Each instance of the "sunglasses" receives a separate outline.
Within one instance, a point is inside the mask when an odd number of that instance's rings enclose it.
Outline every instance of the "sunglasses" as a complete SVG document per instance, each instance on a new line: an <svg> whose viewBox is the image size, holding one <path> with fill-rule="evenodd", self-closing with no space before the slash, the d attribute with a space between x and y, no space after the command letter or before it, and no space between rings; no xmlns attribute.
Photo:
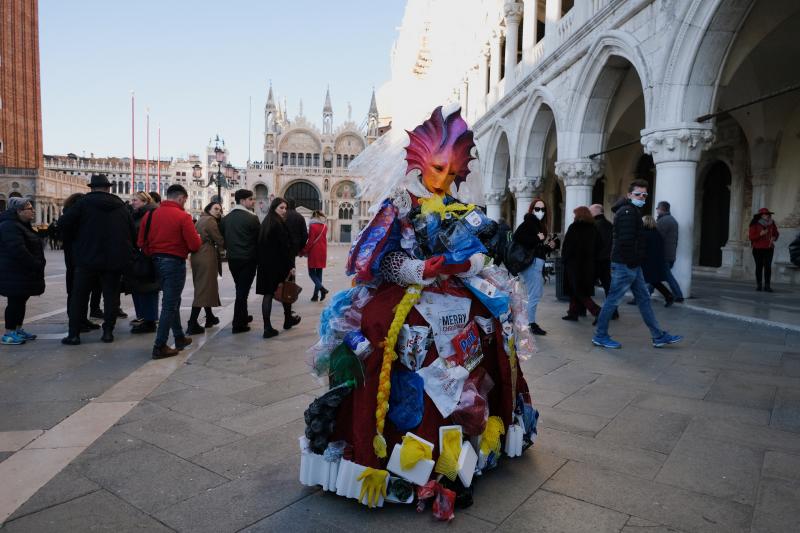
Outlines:
<svg viewBox="0 0 800 533"><path fill-rule="evenodd" d="M534 212L545 212L545 208L541 208L535 207L533 209Z"/></svg>
<svg viewBox="0 0 800 533"><path fill-rule="evenodd" d="M647 198L649 196L647 192L632 192L631 194L635 195L634 196Z"/></svg>

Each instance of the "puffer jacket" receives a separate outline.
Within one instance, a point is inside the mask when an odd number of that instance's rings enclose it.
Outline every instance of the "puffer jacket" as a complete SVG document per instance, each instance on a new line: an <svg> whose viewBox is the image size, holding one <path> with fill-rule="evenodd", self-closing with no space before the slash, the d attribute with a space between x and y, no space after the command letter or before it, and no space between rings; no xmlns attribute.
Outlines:
<svg viewBox="0 0 800 533"><path fill-rule="evenodd" d="M7 296L32 296L41 295L45 290L44 268L46 263L43 248L43 242L33 230L30 224L22 222L15 211L7 210L0 214L0 295Z"/></svg>
<svg viewBox="0 0 800 533"><path fill-rule="evenodd" d="M613 206L611 211L615 213L613 228L613 240L611 258L611 262L624 264L631 268L640 267L646 258L646 244L643 232L642 216L639 210L629 199L625 198Z"/></svg>

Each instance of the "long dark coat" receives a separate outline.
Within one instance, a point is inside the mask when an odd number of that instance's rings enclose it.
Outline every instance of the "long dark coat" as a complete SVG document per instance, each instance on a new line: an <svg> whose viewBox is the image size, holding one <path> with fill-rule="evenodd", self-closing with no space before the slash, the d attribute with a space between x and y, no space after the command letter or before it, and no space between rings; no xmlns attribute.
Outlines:
<svg viewBox="0 0 800 533"><path fill-rule="evenodd" d="M564 238L562 249L562 257L566 279L566 294L580 298L590 297L593 293L595 278L595 266L602 244L600 236L593 222L574 221L569 227Z"/></svg>
<svg viewBox="0 0 800 533"><path fill-rule="evenodd" d="M46 262L43 249L43 243L39 236L34 232L30 224L22 222L15 211L7 210L0 214L0 295L7 296L34 296L43 294L45 290L44 270Z"/></svg>
<svg viewBox="0 0 800 533"><path fill-rule="evenodd" d="M282 220L269 224L269 214L262 223L258 243L258 265L257 270L256 293L261 295L274 294L278 284L285 281L294 265L293 242L286 224Z"/></svg>
<svg viewBox="0 0 800 533"><path fill-rule="evenodd" d="M204 212L195 225L202 242L200 249L191 255L191 262L194 291L193 307L221 307L217 276L219 272L219 251L224 248L224 240L219 228L219 224L216 218Z"/></svg>
<svg viewBox="0 0 800 533"><path fill-rule="evenodd" d="M646 282L652 285L665 281L666 263L664 248L664 240L658 229L650 229L644 228L643 233L646 245L646 257L642 265L643 275Z"/></svg>

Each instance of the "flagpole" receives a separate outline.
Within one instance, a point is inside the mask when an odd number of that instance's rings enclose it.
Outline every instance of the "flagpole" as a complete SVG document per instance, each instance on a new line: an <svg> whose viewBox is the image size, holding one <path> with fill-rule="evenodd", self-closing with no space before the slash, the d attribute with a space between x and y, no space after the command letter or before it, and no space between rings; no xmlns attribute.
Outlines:
<svg viewBox="0 0 800 533"><path fill-rule="evenodd" d="M135 192L135 94L133 90L131 90L131 193Z"/></svg>
<svg viewBox="0 0 800 533"><path fill-rule="evenodd" d="M146 149L145 172L145 191L147 192L149 188L150 183L149 181L150 177L149 172L150 163L149 156L149 106L146 109Z"/></svg>
<svg viewBox="0 0 800 533"><path fill-rule="evenodd" d="M157 190L161 195L161 163L160 148L161 142L160 127L160 123L157 128L158 134L158 146L157 179Z"/></svg>

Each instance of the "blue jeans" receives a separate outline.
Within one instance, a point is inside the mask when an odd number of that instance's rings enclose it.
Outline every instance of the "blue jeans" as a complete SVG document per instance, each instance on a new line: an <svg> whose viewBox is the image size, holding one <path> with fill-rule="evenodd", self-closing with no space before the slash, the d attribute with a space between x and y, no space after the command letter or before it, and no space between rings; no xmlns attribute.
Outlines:
<svg viewBox="0 0 800 533"><path fill-rule="evenodd" d="M131 295L135 308L137 318L147 321L155 322L158 318L158 291L151 291L149 292L132 292Z"/></svg>
<svg viewBox="0 0 800 533"><path fill-rule="evenodd" d="M670 290L676 299L684 299L681 289L678 283L675 279L671 271L671 270L674 265L675 261L671 261L666 263L665 270L665 278L670 288Z"/></svg>
<svg viewBox="0 0 800 533"><path fill-rule="evenodd" d="M314 291L313 295L316 297L323 287L323 283L322 279L323 269L321 268L309 268L308 270L309 276L314 284Z"/></svg>
<svg viewBox="0 0 800 533"><path fill-rule="evenodd" d="M543 292L543 286L544 282L542 273L545 261L540 258L535 258L531 265L520 273L523 279L527 292L528 302L527 306L528 318L528 323L535 323L537 306L541 299Z"/></svg>
<svg viewBox="0 0 800 533"><path fill-rule="evenodd" d="M161 287L163 292L162 307L154 345L159 348L167 344L170 328L175 339L185 337L184 331L181 326L180 311L181 296L185 285L186 277L186 260L157 254L153 258L160 281Z"/></svg>
<svg viewBox="0 0 800 533"><path fill-rule="evenodd" d="M631 289L643 320L648 327L653 338L661 336L663 332L660 328L652 309L647 287L643 275L641 267L629 268L626 264L611 262L611 283L610 292L605 301L598 317L596 336L602 338L608 337L608 326L614 312L629 287Z"/></svg>

